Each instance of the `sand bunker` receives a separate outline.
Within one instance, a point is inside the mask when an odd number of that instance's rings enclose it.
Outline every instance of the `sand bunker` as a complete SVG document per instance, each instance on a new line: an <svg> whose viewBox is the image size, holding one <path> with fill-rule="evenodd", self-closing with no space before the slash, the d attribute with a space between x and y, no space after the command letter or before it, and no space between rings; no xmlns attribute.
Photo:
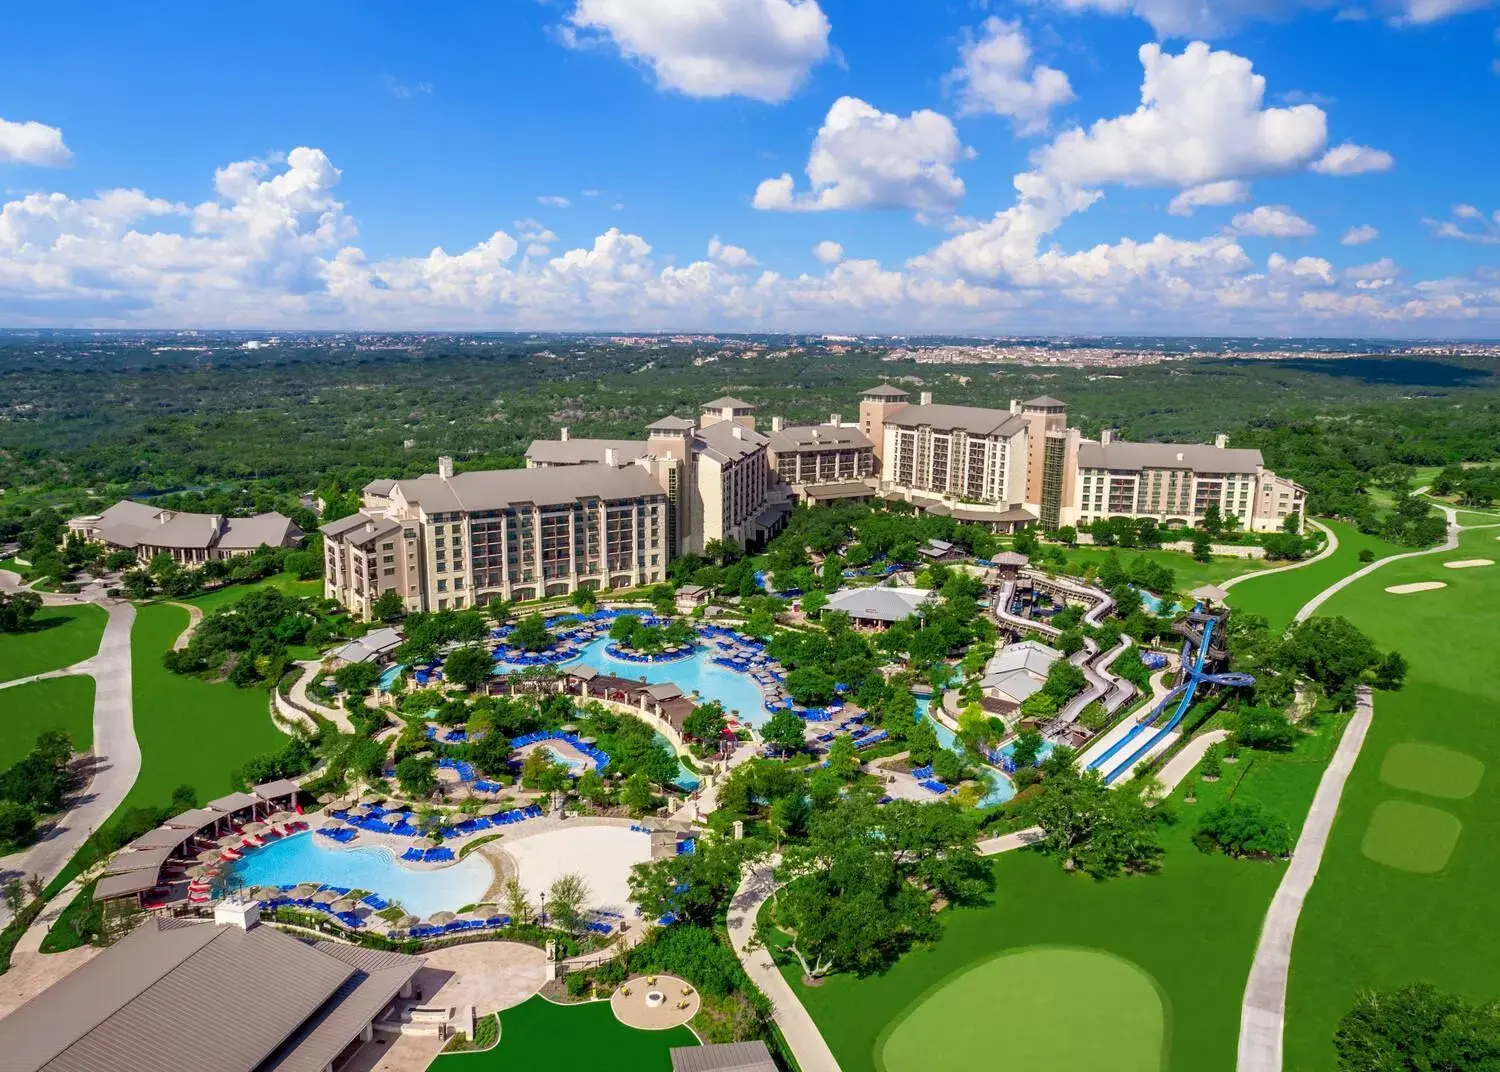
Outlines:
<svg viewBox="0 0 1500 1072"><path fill-rule="evenodd" d="M1385 592L1393 594L1409 594L1446 588L1446 582L1418 582L1385 587Z"/></svg>
<svg viewBox="0 0 1500 1072"><path fill-rule="evenodd" d="M1443 563L1445 568L1454 569L1459 569L1489 566L1494 564L1493 560L1480 558L1470 559L1451 561Z"/></svg>

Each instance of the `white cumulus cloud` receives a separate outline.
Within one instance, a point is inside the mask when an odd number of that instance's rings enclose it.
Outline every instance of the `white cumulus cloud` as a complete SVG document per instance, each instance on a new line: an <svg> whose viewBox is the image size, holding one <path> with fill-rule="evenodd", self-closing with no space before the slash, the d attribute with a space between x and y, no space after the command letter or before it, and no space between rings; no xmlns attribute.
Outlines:
<svg viewBox="0 0 1500 1072"><path fill-rule="evenodd" d="M1316 227L1285 206L1259 206L1252 210L1237 214L1233 217L1230 227L1234 234L1265 237L1307 237L1316 233Z"/></svg>
<svg viewBox="0 0 1500 1072"><path fill-rule="evenodd" d="M1040 0L1057 8L1071 12L1094 11L1107 14L1136 16L1148 22L1159 37L1216 36L1232 32L1248 22L1261 19L1276 20L1291 18L1300 11L1336 9L1342 0ZM1420 25L1492 6L1497 0L1372 0L1371 7L1398 25ZM1365 8L1345 6L1335 17L1354 20L1367 18Z"/></svg>
<svg viewBox="0 0 1500 1072"><path fill-rule="evenodd" d="M844 259L844 249L842 245L830 240L824 240L816 244L813 248L814 256L821 262L827 264L835 264Z"/></svg>
<svg viewBox="0 0 1500 1072"><path fill-rule="evenodd" d="M773 103L787 100L805 80L812 68L828 58L830 23L816 0L576 0L564 30L564 41L574 45L610 42L622 56L651 70L659 87L695 97L711 98L738 95Z"/></svg>
<svg viewBox="0 0 1500 1072"><path fill-rule="evenodd" d="M1394 167L1394 157L1386 151L1350 143L1345 143L1330 149L1318 160L1311 165L1312 171L1331 176L1349 176L1372 172L1387 171Z"/></svg>
<svg viewBox="0 0 1500 1072"><path fill-rule="evenodd" d="M1379 237L1380 231L1372 225L1366 224L1361 224L1348 229L1341 238L1341 244L1348 246L1362 245L1372 241Z"/></svg>
<svg viewBox="0 0 1500 1072"><path fill-rule="evenodd" d="M1018 22L1008 22L993 16L984 20L979 37L967 39L960 49L961 64L947 76L957 95L960 115L996 114L1012 118L1018 131L1024 135L1046 130L1052 109L1075 98L1069 80L1064 72L1045 65L1033 65L1031 45Z"/></svg>
<svg viewBox="0 0 1500 1072"><path fill-rule="evenodd" d="M1177 56L1150 42L1138 50L1144 70L1141 104L1133 113L1065 131L1032 159L1047 173L1074 184L1176 185L1186 188L1225 180L1286 172L1304 167L1323 150L1327 139L1326 115L1315 104L1264 108L1265 78L1254 73L1250 60L1226 51L1213 50L1203 42L1192 42Z"/></svg>
<svg viewBox="0 0 1500 1072"><path fill-rule="evenodd" d="M1177 216L1191 216L1198 207L1231 205L1247 201L1250 195L1250 184L1237 180L1224 180L1191 187L1174 196L1168 206L1169 214Z"/></svg>
<svg viewBox="0 0 1500 1072"><path fill-rule="evenodd" d="M759 264L758 260L742 247L723 243L717 234L710 239L707 251L708 258L732 270L751 267Z"/></svg>
<svg viewBox="0 0 1500 1072"><path fill-rule="evenodd" d="M1480 244L1500 244L1500 209L1487 216L1485 212L1470 204L1457 204L1452 211L1453 219L1442 221L1429 218L1422 220L1431 230L1434 237L1458 240Z"/></svg>
<svg viewBox="0 0 1500 1072"><path fill-rule="evenodd" d="M69 163L73 155L64 142L61 130L35 121L18 122L0 118L0 163L10 163L49 167L60 167Z"/></svg>
<svg viewBox="0 0 1500 1072"><path fill-rule="evenodd" d="M562 208L566 208L570 207L571 202L569 198L559 195L539 195L536 199L538 203L549 207Z"/></svg>
<svg viewBox="0 0 1500 1072"><path fill-rule="evenodd" d="M964 196L964 185L953 169L956 162L967 154L950 119L932 110L919 110L906 117L882 112L860 99L846 96L835 100L813 142L806 170L811 189L800 194L790 173L760 182L752 202L756 209L782 211L815 211L839 209L902 208L925 212L946 212Z"/></svg>

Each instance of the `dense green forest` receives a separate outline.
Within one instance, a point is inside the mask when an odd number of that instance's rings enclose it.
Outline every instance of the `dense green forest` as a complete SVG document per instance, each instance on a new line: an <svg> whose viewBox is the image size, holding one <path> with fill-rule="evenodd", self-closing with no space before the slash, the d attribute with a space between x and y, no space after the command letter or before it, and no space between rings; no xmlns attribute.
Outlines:
<svg viewBox="0 0 1500 1072"><path fill-rule="evenodd" d="M1309 486L1315 510L1366 519L1374 513L1366 488L1403 489L1411 468L1500 457L1500 380L1490 359L1376 354L1329 359L1241 360L1210 357L1122 369L919 364L891 358L885 346L836 348L810 343L750 353L715 342L633 345L576 337L302 337L245 350L235 338L131 338L77 334L42 338L0 337L0 516L11 523L43 503L64 513L118 498L177 492L174 504L219 509L290 508L301 491L354 489L370 478L432 471L437 454L453 454L462 467L517 465L530 439L553 436L565 424L578 436L634 436L667 412L690 416L704 400L730 392L760 406L762 419L826 420L831 412L854 418L860 390L887 379L956 404L995 405L1045 392L1065 399L1086 434L1117 426L1127 438L1199 440L1225 430L1237 445L1261 447L1270 465Z"/></svg>

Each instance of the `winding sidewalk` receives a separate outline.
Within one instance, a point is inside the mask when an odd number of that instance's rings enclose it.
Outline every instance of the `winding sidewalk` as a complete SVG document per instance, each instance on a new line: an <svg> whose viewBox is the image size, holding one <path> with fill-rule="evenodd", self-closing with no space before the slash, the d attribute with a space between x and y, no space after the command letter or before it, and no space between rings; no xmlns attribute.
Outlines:
<svg viewBox="0 0 1500 1072"><path fill-rule="evenodd" d="M772 861L757 864L746 871L730 904L727 921L731 943L746 972L772 1002L773 1018L802 1072L840 1072L840 1066L813 1020L775 964L768 949L762 946L750 950L758 911L775 889Z"/></svg>
<svg viewBox="0 0 1500 1072"><path fill-rule="evenodd" d="M1294 935L1302 906L1316 876L1337 811L1345 783L1357 759L1374 714L1371 690L1362 686L1356 705L1356 710L1320 783L1293 853L1291 863L1276 892L1263 925L1243 998L1237 1062L1237 1072L1281 1072L1283 1065L1283 1039L1287 983Z"/></svg>
<svg viewBox="0 0 1500 1072"><path fill-rule="evenodd" d="M1309 523L1325 533L1327 538L1323 549L1313 557L1282 566L1249 572L1225 580L1220 586L1227 590L1242 582L1302 568L1327 558L1337 551L1339 544L1338 538L1334 531L1315 519L1308 519Z"/></svg>
<svg viewBox="0 0 1500 1072"><path fill-rule="evenodd" d="M48 882L60 872L92 833L101 826L123 801L139 775L141 756L133 725L131 650L130 637L136 609L125 601L99 601L109 615L98 652L92 657L52 675L89 674L96 682L93 716L93 768L90 780L69 810L56 818L43 833L41 840L22 852L0 859L0 879L38 875ZM10 910L0 904L0 924L9 921Z"/></svg>

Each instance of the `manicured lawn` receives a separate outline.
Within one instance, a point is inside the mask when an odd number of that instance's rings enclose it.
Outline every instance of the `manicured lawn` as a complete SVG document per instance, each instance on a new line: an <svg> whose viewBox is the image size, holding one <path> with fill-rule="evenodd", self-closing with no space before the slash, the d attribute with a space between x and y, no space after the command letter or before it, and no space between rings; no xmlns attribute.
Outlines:
<svg viewBox="0 0 1500 1072"><path fill-rule="evenodd" d="M1265 616L1274 628L1288 626L1298 610L1310 599L1339 579L1361 568L1359 552L1366 549L1371 550L1377 559L1413 549L1399 547L1377 537L1360 533L1350 524L1324 519L1324 524L1336 533L1339 541L1339 548L1326 559L1286 572L1242 581L1230 589L1229 605L1232 609Z"/></svg>
<svg viewBox="0 0 1500 1072"><path fill-rule="evenodd" d="M78 676L44 680L0 691L0 770L10 766L29 752L39 734L52 730L61 730L70 734L76 751L85 751L92 745L92 720L95 686L92 677Z"/></svg>
<svg viewBox="0 0 1500 1072"><path fill-rule="evenodd" d="M1127 564L1140 556L1175 572L1177 591L1185 592L1205 584L1219 584L1232 577L1267 568L1265 560L1245 559L1229 556L1217 556L1207 563L1197 562L1189 553L1170 550L1090 547L1081 547L1067 551L1069 566L1064 572L1075 575L1082 573L1085 567L1101 563L1110 551L1114 551L1122 564Z"/></svg>
<svg viewBox="0 0 1500 1072"><path fill-rule="evenodd" d="M1003 1046L1003 1066L1047 1069L1053 1072L1089 1072L1106 1067L1117 1072L1156 1072L1164 1066L1162 1051L1165 1030L1163 1001L1152 979L1136 966L1118 958L1092 950L1048 947L1005 954L966 969L928 994L889 1029L878 1049L877 1066L885 1072L925 1072L930 1069L998 1067ZM1087 1030L1078 1030L1078 1010L1088 1010ZM997 1033L997 1021L1013 1026Z"/></svg>
<svg viewBox="0 0 1500 1072"><path fill-rule="evenodd" d="M199 606L206 613L237 602L252 592L267 587L275 587L290 596L321 597L323 592L322 580L301 581L293 573L281 573L256 583L230 585L181 601Z"/></svg>
<svg viewBox="0 0 1500 1072"><path fill-rule="evenodd" d="M166 804L174 787L185 783L195 785L201 802L232 790L231 773L249 758L281 747L288 739L274 727L269 714L269 693L259 689L245 690L225 683L213 684L165 671L160 658L187 624L187 611L167 605L140 606L131 636L135 726L142 753L142 770L125 804Z"/></svg>
<svg viewBox="0 0 1500 1072"><path fill-rule="evenodd" d="M1330 1041L1338 1020L1361 987L1393 987L1424 980L1480 1001L1500 998L1500 928L1495 927L1495 895L1500 886L1500 697L1496 687L1496 651L1500 649L1500 566L1448 571L1442 560L1496 556L1495 530L1466 532L1457 551L1393 563L1336 595L1323 610L1355 621L1382 646L1400 649L1412 665L1405 689L1395 694L1378 694L1370 733L1346 789L1320 872L1307 901L1295 940L1288 1001L1285 1067L1303 1072L1332 1072L1337 1063ZM1471 794L1422 792L1436 760L1467 775L1461 788L1469 789L1476 762L1486 767ZM1386 585L1444 580L1447 588L1402 597L1385 593ZM1451 855L1425 852L1422 842L1453 837ZM1448 751L1414 751L1402 746L1416 743Z"/></svg>
<svg viewBox="0 0 1500 1072"><path fill-rule="evenodd" d="M1184 784L1169 805L1178 819L1162 833L1166 856L1159 874L1103 881L1064 873L1058 861L1027 849L994 858L995 891L988 905L956 910L946 917L944 935L934 947L910 952L885 974L862 979L838 975L817 988L803 987L795 960L783 957L781 968L808 1008L845 1072L878 1069L884 1029L920 1003L921 997L999 954L1043 946L1080 947L1121 958L1157 982L1164 1006L1166 1045L1158 1064L1132 1067L1221 1070L1234 1067L1241 996L1265 910L1284 871L1284 864L1232 860L1200 853L1190 841L1199 814L1229 796L1263 800L1299 829L1342 721L1330 719L1287 757L1251 754L1226 767L1222 780L1198 787L1196 804L1183 804ZM979 1025L991 1046L968 1060L948 1060L945 1037L969 1037L958 1013L939 1023L924 1013L930 1027L920 1033L933 1055L931 1068L1050 1067L1046 1049L1012 1059L1012 1046L1027 1047L1034 1032L1045 1042L1070 1030L1065 1026L1040 1030L1006 998L996 997ZM1068 1004L1065 996L1053 1016L1069 1016L1070 1029L1084 1034L1115 1016L1106 1002ZM1022 971L1014 993L1024 993L1034 973ZM1045 973L1038 973L1034 984L1049 986ZM1107 1061L1079 1067L1115 1067Z"/></svg>
<svg viewBox="0 0 1500 1072"><path fill-rule="evenodd" d="M12 680L66 667L97 654L107 619L106 611L92 604L81 604L74 606L44 607L39 610L25 632L0 634L0 681Z"/></svg>
<svg viewBox="0 0 1500 1072"><path fill-rule="evenodd" d="M482 1072L523 1069L597 1069L612 1072L671 1072L670 1048L698 1045L696 1037L685 1026L665 1031L642 1031L624 1026L614 1016L607 1001L562 1006L537 996L500 1014L500 1042L493 1048L483 1052L440 1056L428 1067L433 1072Z"/></svg>

